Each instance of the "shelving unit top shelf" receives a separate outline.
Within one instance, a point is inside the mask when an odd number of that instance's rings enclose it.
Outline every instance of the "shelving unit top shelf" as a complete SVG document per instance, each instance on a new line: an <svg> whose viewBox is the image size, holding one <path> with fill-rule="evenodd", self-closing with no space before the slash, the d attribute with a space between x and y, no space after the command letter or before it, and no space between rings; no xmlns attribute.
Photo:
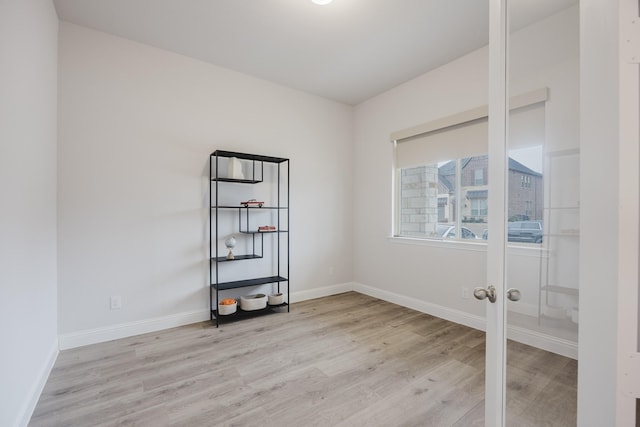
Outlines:
<svg viewBox="0 0 640 427"><path fill-rule="evenodd" d="M272 163L282 163L287 161L290 159L277 157L259 155L220 150L215 150L210 156L225 157L234 157L240 159L251 160Z"/></svg>

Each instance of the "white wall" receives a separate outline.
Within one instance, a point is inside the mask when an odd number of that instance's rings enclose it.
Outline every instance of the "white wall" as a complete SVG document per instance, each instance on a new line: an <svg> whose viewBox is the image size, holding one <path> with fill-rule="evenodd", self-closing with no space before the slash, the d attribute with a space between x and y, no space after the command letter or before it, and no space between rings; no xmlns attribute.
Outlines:
<svg viewBox="0 0 640 427"><path fill-rule="evenodd" d="M461 249L454 244L448 249L431 246L404 245L388 240L391 233L392 197L392 146L388 139L392 132L487 104L488 50L481 49L361 104L356 107L354 153L355 175L354 213L356 220L354 226L354 281L368 286L448 307L458 308L479 315L485 311L476 304L459 298L461 286L481 286L486 275L485 254L482 248Z"/></svg>
<svg viewBox="0 0 640 427"><path fill-rule="evenodd" d="M0 118L0 334L2 350L0 354L0 426L26 425L57 354L56 182L57 70L57 42L58 20L52 1L34 0L9 0L0 2Z"/></svg>
<svg viewBox="0 0 640 427"><path fill-rule="evenodd" d="M352 279L352 166L352 107L305 94L182 56L64 22L60 24L59 132L59 327L62 347L208 318L208 154L219 149L291 158L291 289L301 298L326 286L346 283ZM109 296L121 295L123 307L119 310L109 310Z"/></svg>
<svg viewBox="0 0 640 427"><path fill-rule="evenodd" d="M486 278L486 253L483 247L456 244L406 245L389 239L391 228L391 172L392 148L388 136L393 132L483 105L488 103L488 49L482 48L357 106L355 121L355 169L354 280L367 286L477 316L484 316L485 306L470 299L461 299L461 287L485 286ZM573 7L516 33L511 40L511 95L517 95L544 87L549 87L550 98L546 105L547 120L546 125L548 147L558 149L578 146L578 7ZM528 300L534 295L533 304L537 304L537 283L529 289L520 288ZM519 251L514 251L512 257L518 257ZM523 262L524 258L514 261Z"/></svg>

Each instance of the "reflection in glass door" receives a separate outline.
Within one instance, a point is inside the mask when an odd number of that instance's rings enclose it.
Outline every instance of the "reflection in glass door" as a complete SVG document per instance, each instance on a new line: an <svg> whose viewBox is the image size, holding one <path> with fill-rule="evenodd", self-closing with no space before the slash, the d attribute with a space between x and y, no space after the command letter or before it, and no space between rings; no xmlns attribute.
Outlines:
<svg viewBox="0 0 640 427"><path fill-rule="evenodd" d="M578 103L579 43L578 1L557 2L546 9L542 3L509 0L508 73L508 89L511 101L508 125L506 208L505 289L517 289L506 302L507 346L506 391L505 395L506 425L529 426L545 425L566 426L576 425L577 364L579 284L578 280L579 252L579 107Z"/></svg>

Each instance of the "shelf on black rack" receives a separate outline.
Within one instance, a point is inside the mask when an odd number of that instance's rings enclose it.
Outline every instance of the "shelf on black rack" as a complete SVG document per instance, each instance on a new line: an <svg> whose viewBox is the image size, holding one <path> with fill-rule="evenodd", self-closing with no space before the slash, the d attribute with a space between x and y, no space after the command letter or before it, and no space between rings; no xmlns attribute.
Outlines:
<svg viewBox="0 0 640 427"><path fill-rule="evenodd" d="M253 209L274 210L278 210L276 209L285 210L289 208L285 206L278 207L276 206L264 206L260 207L256 206L250 206L246 207L242 205L232 206L226 205L222 205L224 206L211 206L211 209Z"/></svg>
<svg viewBox="0 0 640 427"><path fill-rule="evenodd" d="M289 280L281 276L270 276L268 277L257 278L251 279L228 282L222 282L217 284L212 284L211 286L220 290L239 288L251 286L255 286L267 284L281 282L285 282Z"/></svg>
<svg viewBox="0 0 640 427"><path fill-rule="evenodd" d="M221 157L235 157L239 159L252 160L264 162L275 163L280 163L288 161L288 158L283 158L268 156L235 152L222 150L216 150L210 155Z"/></svg>
<svg viewBox="0 0 640 427"><path fill-rule="evenodd" d="M289 231L285 230L272 230L268 231L241 231L238 233L245 234L272 234L280 232L281 233L286 233Z"/></svg>
<svg viewBox="0 0 640 427"><path fill-rule="evenodd" d="M239 308L236 312L228 315L222 315L218 316L217 310L212 310L212 315L222 323L231 322L254 317L276 313L279 313L275 309L282 308L286 308L288 305L288 303L284 303L279 305L269 305L263 309L258 310L246 311Z"/></svg>
<svg viewBox="0 0 640 427"><path fill-rule="evenodd" d="M249 179L238 179L234 178L218 177L214 177L210 180L214 181L225 182L231 182L247 184L256 184L264 181L261 180Z"/></svg>
<svg viewBox="0 0 640 427"><path fill-rule="evenodd" d="M252 259L258 259L263 258L263 256L255 254L252 254L248 255L234 255L234 259L227 259L227 257L226 256L222 257L213 258L211 259L217 262L226 262L243 260Z"/></svg>

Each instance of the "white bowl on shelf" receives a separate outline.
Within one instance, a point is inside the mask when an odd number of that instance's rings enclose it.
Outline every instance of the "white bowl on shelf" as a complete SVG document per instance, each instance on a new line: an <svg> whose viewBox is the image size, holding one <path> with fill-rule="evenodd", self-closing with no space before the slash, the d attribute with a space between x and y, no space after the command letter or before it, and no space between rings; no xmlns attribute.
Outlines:
<svg viewBox="0 0 640 427"><path fill-rule="evenodd" d="M221 305L223 304L218 304L218 314L223 315L229 315L235 313L237 310L237 302L234 302L236 303Z"/></svg>
<svg viewBox="0 0 640 427"><path fill-rule="evenodd" d="M240 305L241 309L247 311L251 311L263 309L267 306L268 297L263 294L253 294L255 295L240 296Z"/></svg>
<svg viewBox="0 0 640 427"><path fill-rule="evenodd" d="M275 293L277 294L272 294L268 296L268 304L271 305L280 305L284 303L284 294L282 293Z"/></svg>

